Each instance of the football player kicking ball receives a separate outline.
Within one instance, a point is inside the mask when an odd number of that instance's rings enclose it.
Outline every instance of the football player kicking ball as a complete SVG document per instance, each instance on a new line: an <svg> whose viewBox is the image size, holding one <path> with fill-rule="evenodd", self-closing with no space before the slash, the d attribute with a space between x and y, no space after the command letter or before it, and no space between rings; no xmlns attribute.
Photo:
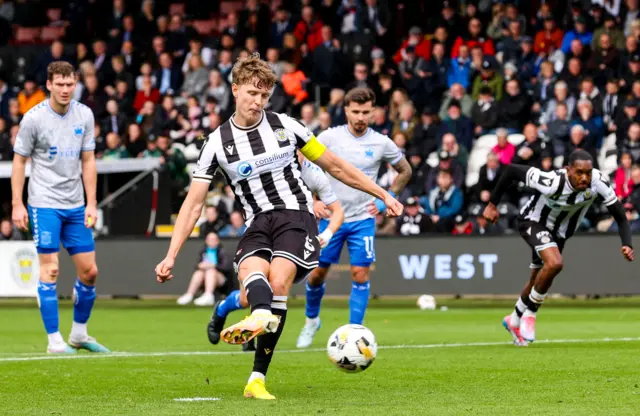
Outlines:
<svg viewBox="0 0 640 416"><path fill-rule="evenodd" d="M301 178L308 187L310 191L316 195L318 199L314 204L314 211L317 218L324 218L329 217L329 224L325 230L318 235L321 249L326 247L334 233L339 229L344 219L344 212L338 198L332 190L328 179L322 169L304 158L300 152L297 156L301 166ZM234 290L223 300L217 301L213 308L213 313L207 328L207 334L210 342L215 345L220 342L220 333L224 327L227 315L236 310L243 309L249 306L246 297L241 296L241 290ZM255 351L255 340L252 340L242 346L244 351Z"/></svg>
<svg viewBox="0 0 640 416"><path fill-rule="evenodd" d="M266 389L265 378L286 320L288 294L293 284L303 280L317 265L320 248L317 225L313 212L313 197L302 179L296 152L298 148L306 158L349 186L354 187L384 201L389 216L400 216L404 207L388 193L356 168L331 152L302 124L286 115L263 111L278 78L267 63L255 55L237 61L232 71L232 92L236 101L235 112L230 119L210 134L201 151L191 185L178 215L167 256L156 267L156 279L161 283L171 279L176 256L193 229L200 215L213 176L218 172L224 176L244 210L248 227L238 244L234 261L243 292L251 308L251 315L219 333L222 340L232 344L244 344L257 337L253 370L244 389L244 397L269 400L276 399Z"/></svg>
<svg viewBox="0 0 640 416"><path fill-rule="evenodd" d="M536 168L519 165L508 165L492 192L490 201L483 214L486 219L495 223L499 216L496 206L507 189L517 181L524 182L526 186L535 190L534 195L522 209L518 218L520 234L532 249L531 275L521 294L512 313L503 319L503 325L512 336L515 344L519 346L525 346L536 339L535 331L536 313L544 301L554 279L561 271L563 267L562 251L566 242L575 232L589 208L599 196L603 199L604 204L617 222L622 243L622 256L629 261L633 261L634 255L631 240L631 232L622 203L617 198L606 177L598 170L593 168L593 159L585 150L575 150L570 154L567 168L550 172L544 172Z"/></svg>
<svg viewBox="0 0 640 416"><path fill-rule="evenodd" d="M95 248L91 228L95 223L97 213L96 202L97 173L94 152L94 115L88 107L72 99L77 80L73 65L59 61L49 64L47 86L51 94L50 98L37 105L27 112L21 122L15 145L11 180L13 205L12 218L18 228L25 230L31 225L40 265L40 275L38 285L38 303L48 340L47 352L53 354L74 354L78 348L94 352L110 352L87 333L87 324L96 296L95 282L98 274L95 257ZM61 243L72 258L78 274L74 287L74 306L73 323L68 345L64 341L59 331L57 284L59 266L59 252ZM28 189L28 207L24 206L22 199L27 158L31 158L31 176Z"/></svg>
<svg viewBox="0 0 640 416"><path fill-rule="evenodd" d="M371 196L356 189L347 186L332 178L328 178L345 211L345 219L343 224L327 246L320 252L319 265L311 274L306 284L306 321L297 341L297 348L306 348L312 344L313 337L320 327L321 323L319 316L321 303L325 290L325 280L331 265L339 262L343 246L347 244L350 259L352 286L349 302L350 313L349 324L362 324L367 308L370 291L369 272L371 264L375 261L375 217L378 212L385 212L384 203L380 200L374 200ZM324 131L317 139L329 149L355 166L364 174L374 181L382 164L389 164L399 173L388 191L392 196L399 195L412 176L410 165L394 142L387 137L370 129L368 124L375 104L375 94L369 88L355 88L347 92L344 102L347 124ZM328 221L322 219L319 230L324 231L328 226Z"/></svg>

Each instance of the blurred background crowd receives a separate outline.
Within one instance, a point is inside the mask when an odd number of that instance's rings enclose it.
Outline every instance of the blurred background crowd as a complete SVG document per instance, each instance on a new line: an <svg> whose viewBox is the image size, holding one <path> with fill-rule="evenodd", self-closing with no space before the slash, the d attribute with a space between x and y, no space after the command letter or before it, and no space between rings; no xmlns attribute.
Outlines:
<svg viewBox="0 0 640 416"><path fill-rule="evenodd" d="M10 160L21 116L46 97L46 65L55 60L67 60L78 67L79 82L75 98L91 108L95 115L98 159L159 158L171 175L175 211L179 207L204 137L232 116L234 103L230 90L230 73L236 58L258 51L279 77L268 109L297 117L316 134L345 122L343 100L346 90L365 85L376 91L377 101L370 128L387 135L402 149L413 168L413 176L402 197L407 213L396 220L378 217L379 234L413 235L437 232L457 235L511 232L518 209L531 194L521 186L512 189L499 208L504 217L498 225L488 224L479 216L504 165L519 163L547 170L562 168L565 156L578 147L591 152L599 168L609 175L635 229L640 228L640 129L638 107L640 100L640 29L639 0L513 0L388 0L174 1L152 0L0 0L0 160ZM202 237L213 231L222 237L241 235L246 226L228 187L218 178L200 223ZM615 224L596 203L580 228L584 231L611 231ZM377 178L380 185L387 188L395 178L394 170L384 165ZM0 239L16 234L3 222ZM10 214L5 200L3 215Z"/></svg>

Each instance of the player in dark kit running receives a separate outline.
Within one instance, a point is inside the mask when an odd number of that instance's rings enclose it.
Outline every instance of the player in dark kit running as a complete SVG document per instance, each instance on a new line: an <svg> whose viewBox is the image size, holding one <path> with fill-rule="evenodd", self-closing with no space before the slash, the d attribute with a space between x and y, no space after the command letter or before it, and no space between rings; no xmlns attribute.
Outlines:
<svg viewBox="0 0 640 416"><path fill-rule="evenodd" d="M607 178L598 170L593 168L593 159L586 151L578 149L570 154L567 168L549 172L544 172L536 168L521 165L508 165L492 192L490 201L483 214L486 219L495 223L499 216L496 206L505 191L516 181L520 181L536 191L529 201L522 209L518 218L519 233L532 248L531 276L515 306L515 310L503 319L503 326L512 334L515 345L524 346L535 340L535 330L536 312L542 304L554 279L561 271L563 267L562 251L566 241L572 236L589 208L597 198L601 197L617 223L622 244L622 254L626 260L633 261L634 255L631 240L631 232L622 203L617 198Z"/></svg>

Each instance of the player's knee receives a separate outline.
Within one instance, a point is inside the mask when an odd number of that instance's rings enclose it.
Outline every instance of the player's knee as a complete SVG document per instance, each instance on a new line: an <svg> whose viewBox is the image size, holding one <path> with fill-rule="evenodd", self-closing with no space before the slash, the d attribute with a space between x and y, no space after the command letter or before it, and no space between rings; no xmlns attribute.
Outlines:
<svg viewBox="0 0 640 416"><path fill-rule="evenodd" d="M43 275L41 280L46 281L50 283L56 282L59 274L59 265L55 263L47 263L42 265L41 270L42 275Z"/></svg>
<svg viewBox="0 0 640 416"><path fill-rule="evenodd" d="M369 271L364 269L360 269L358 270L353 270L352 273L352 280L357 283L365 283L369 281Z"/></svg>
<svg viewBox="0 0 640 416"><path fill-rule="evenodd" d="M94 285L98 275L98 269L96 263L82 269L79 274L79 279L85 284L92 286Z"/></svg>
<svg viewBox="0 0 640 416"><path fill-rule="evenodd" d="M274 279L274 280L270 282L270 283L273 293L274 296L288 296L289 286L291 286L287 283L287 279Z"/></svg>
<svg viewBox="0 0 640 416"><path fill-rule="evenodd" d="M562 270L564 266L562 257L555 257L545 262L545 266L550 270L556 273L556 274L562 271Z"/></svg>
<svg viewBox="0 0 640 416"><path fill-rule="evenodd" d="M308 278L308 281L311 286L318 286L324 283L328 270L329 269L323 268L315 268L311 273Z"/></svg>

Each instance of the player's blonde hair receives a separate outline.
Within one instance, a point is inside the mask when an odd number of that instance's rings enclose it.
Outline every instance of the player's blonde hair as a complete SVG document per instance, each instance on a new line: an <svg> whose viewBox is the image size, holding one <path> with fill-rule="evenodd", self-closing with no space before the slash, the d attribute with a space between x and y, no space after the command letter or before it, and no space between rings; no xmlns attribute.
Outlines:
<svg viewBox="0 0 640 416"><path fill-rule="evenodd" d="M64 78L71 76L71 77L75 77L75 71L74 67L70 63L63 61L55 61L48 65L47 71L48 75L48 80L52 82L55 75L60 75Z"/></svg>
<svg viewBox="0 0 640 416"><path fill-rule="evenodd" d="M261 59L259 53L254 53L247 57L238 59L232 70L232 79L233 83L239 86L247 84L251 84L258 88L272 89L277 81L277 77L267 62Z"/></svg>

